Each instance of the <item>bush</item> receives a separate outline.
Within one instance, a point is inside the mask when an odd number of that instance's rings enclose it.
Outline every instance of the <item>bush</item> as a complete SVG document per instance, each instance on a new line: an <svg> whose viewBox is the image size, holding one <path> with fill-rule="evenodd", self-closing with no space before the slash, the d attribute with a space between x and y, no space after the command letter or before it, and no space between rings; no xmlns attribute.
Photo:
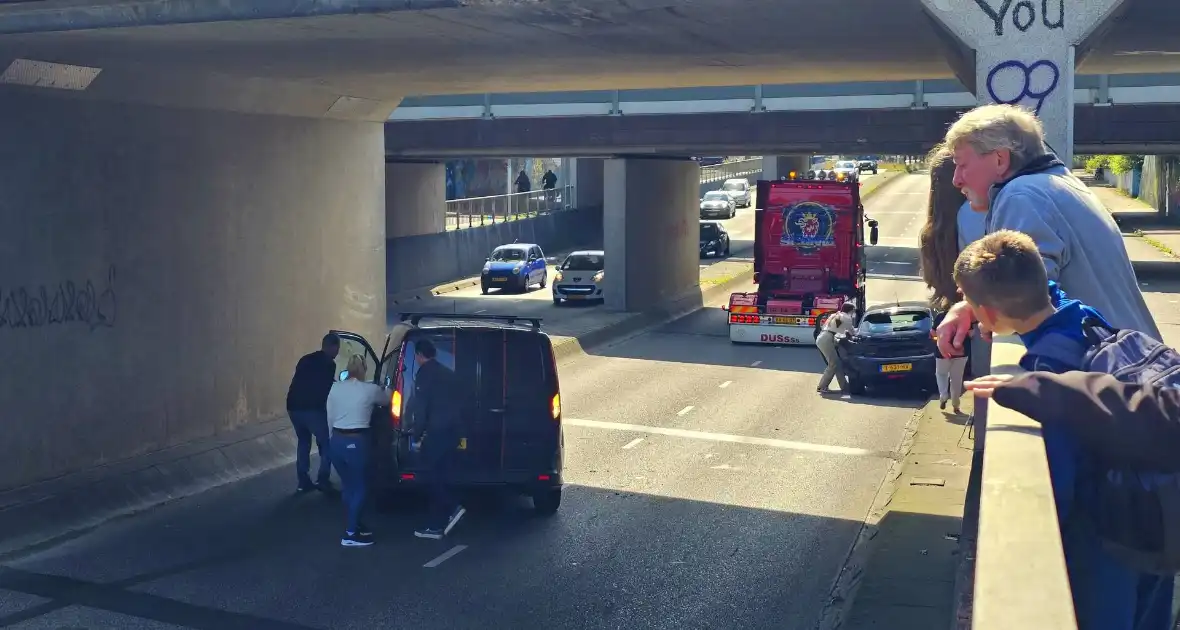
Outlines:
<svg viewBox="0 0 1180 630"><path fill-rule="evenodd" d="M1102 155L1096 155L1092 156L1086 156L1085 161L1085 169L1092 173L1103 168L1109 168L1110 164L1110 156Z"/></svg>
<svg viewBox="0 0 1180 630"><path fill-rule="evenodd" d="M1118 174L1123 174L1137 169L1141 169L1144 161L1144 156L1140 155L1118 155L1110 157L1109 166L1113 173Z"/></svg>

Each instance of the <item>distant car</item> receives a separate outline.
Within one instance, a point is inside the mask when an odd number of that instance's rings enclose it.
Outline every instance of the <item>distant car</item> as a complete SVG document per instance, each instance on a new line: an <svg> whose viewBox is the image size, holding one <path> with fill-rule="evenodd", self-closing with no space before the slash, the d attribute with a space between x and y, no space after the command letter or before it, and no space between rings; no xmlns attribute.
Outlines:
<svg viewBox="0 0 1180 630"><path fill-rule="evenodd" d="M853 334L840 337L837 344L837 351L842 360L852 394L863 394L866 388L897 382L905 382L927 390L935 387L935 361L937 354L937 346L931 334L934 314L926 303L908 302L867 308Z"/></svg>
<svg viewBox="0 0 1180 630"><path fill-rule="evenodd" d="M727 193L733 201L736 207L745 208L750 207L752 200L751 187L749 181L744 178L733 178L725 181L721 187L720 191Z"/></svg>
<svg viewBox="0 0 1180 630"><path fill-rule="evenodd" d="M571 252L558 267L555 273L552 288L552 297L554 305L560 305L565 301L604 300L603 290L605 254L603 250L583 250Z"/></svg>
<svg viewBox="0 0 1180 630"><path fill-rule="evenodd" d="M715 256L728 256L730 252L730 237L721 224L715 221L700 221L700 258Z"/></svg>
<svg viewBox="0 0 1180 630"><path fill-rule="evenodd" d="M486 295L492 287L502 290L511 289L526 293L531 285L539 283L541 288L546 288L548 271L544 255L539 245L514 243L497 247L487 259L481 273L481 292Z"/></svg>
<svg viewBox="0 0 1180 630"><path fill-rule="evenodd" d="M858 171L863 173L867 171L877 175L878 172L878 164L877 160L871 159L862 159L857 162Z"/></svg>
<svg viewBox="0 0 1180 630"><path fill-rule="evenodd" d="M832 170L838 175L836 176L842 175L846 178L852 179L858 177L860 172L857 162L849 160L845 160L836 162Z"/></svg>
<svg viewBox="0 0 1180 630"><path fill-rule="evenodd" d="M712 191L705 194L700 203L700 219L719 218L725 219L732 218L736 215L736 206L732 198L727 192L719 191Z"/></svg>

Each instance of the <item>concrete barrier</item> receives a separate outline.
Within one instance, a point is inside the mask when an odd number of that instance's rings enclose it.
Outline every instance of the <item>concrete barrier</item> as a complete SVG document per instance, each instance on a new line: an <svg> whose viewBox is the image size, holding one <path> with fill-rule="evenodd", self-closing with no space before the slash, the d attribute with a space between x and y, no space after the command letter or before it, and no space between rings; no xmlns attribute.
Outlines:
<svg viewBox="0 0 1180 630"><path fill-rule="evenodd" d="M592 207L562 211L530 218L479 227L387 240L387 293L394 295L470 276L477 273L492 250L497 246L513 242L534 243L546 250L556 250L602 241L602 207Z"/></svg>
<svg viewBox="0 0 1180 630"><path fill-rule="evenodd" d="M986 407L986 418L976 418L977 428L981 423L985 439L982 461L970 623L973 630L1011 630L1017 628L1035 628L1039 630L1076 630L1077 626L1066 568L1045 449L1040 424L1021 414L993 404ZM1017 363L1026 351L1017 338L996 338L993 345L991 369L994 374L1023 374Z"/></svg>

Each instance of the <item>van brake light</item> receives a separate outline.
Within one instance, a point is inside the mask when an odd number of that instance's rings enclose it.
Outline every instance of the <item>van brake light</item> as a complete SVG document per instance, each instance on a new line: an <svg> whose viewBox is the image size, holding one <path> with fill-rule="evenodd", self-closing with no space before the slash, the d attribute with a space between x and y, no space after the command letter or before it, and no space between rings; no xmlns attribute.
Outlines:
<svg viewBox="0 0 1180 630"><path fill-rule="evenodd" d="M561 407L560 394L558 393L553 396L551 400L551 410L552 416L554 420L559 420L561 413Z"/></svg>

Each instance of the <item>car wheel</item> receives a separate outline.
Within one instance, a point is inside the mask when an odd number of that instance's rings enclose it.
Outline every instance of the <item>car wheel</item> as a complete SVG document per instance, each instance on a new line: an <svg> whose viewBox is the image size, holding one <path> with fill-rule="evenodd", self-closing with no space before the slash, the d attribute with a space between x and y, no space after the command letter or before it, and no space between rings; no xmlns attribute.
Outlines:
<svg viewBox="0 0 1180 630"><path fill-rule="evenodd" d="M547 282L547 272L543 274L539 287L542 289L546 288Z"/></svg>
<svg viewBox="0 0 1180 630"><path fill-rule="evenodd" d="M849 393L853 395L862 395L866 392L866 387L863 381L859 377L849 376L848 379Z"/></svg>
<svg viewBox="0 0 1180 630"><path fill-rule="evenodd" d="M724 250L723 256L727 256L726 257L730 256L730 244L728 241Z"/></svg>
<svg viewBox="0 0 1180 630"><path fill-rule="evenodd" d="M489 289L487 285L481 285L481 291L483 295L487 295L489 293Z"/></svg>
<svg viewBox="0 0 1180 630"><path fill-rule="evenodd" d="M535 513L541 516L549 516L555 514L560 507L562 492L560 488L537 492L531 496Z"/></svg>

